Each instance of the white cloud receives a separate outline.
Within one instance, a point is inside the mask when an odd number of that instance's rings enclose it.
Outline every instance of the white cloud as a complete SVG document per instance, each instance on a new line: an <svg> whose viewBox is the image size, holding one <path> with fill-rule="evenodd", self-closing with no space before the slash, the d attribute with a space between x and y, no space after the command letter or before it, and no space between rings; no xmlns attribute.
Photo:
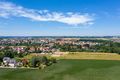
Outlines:
<svg viewBox="0 0 120 80"><path fill-rule="evenodd" d="M14 16L17 17L23 17L31 19L37 21L52 21L64 23L71 25L85 24L89 24L93 23L93 16L90 15L86 13L84 14L69 12L65 13L59 12L51 12L48 10L40 10L28 9L21 6L18 6L12 3L8 2L0 2L0 17L7 18Z"/></svg>

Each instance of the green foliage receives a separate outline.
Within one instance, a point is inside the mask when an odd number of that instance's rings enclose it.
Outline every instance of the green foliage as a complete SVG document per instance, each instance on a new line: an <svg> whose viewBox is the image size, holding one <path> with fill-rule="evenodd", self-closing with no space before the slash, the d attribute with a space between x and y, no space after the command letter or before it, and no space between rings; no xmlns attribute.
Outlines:
<svg viewBox="0 0 120 80"><path fill-rule="evenodd" d="M14 58L16 54L15 52L11 51L5 51L4 54L5 58L6 57Z"/></svg>
<svg viewBox="0 0 120 80"><path fill-rule="evenodd" d="M53 63L56 63L57 62L55 58L51 58L49 59L45 56L34 56L36 57L32 57L32 59L30 61L31 67L39 67L39 69L44 66L44 67L49 66Z"/></svg>
<svg viewBox="0 0 120 80"><path fill-rule="evenodd" d="M56 58L53 58L53 57L49 60L53 63L57 63L57 62Z"/></svg>
<svg viewBox="0 0 120 80"><path fill-rule="evenodd" d="M4 56L4 52L0 52L0 62L2 62Z"/></svg>
<svg viewBox="0 0 120 80"><path fill-rule="evenodd" d="M92 39L80 39L79 41L89 42L87 41L91 42L95 42L102 43L106 43L110 41L108 40L104 40Z"/></svg>
<svg viewBox="0 0 120 80"><path fill-rule="evenodd" d="M88 42L86 41L93 42L97 42L101 44L98 44L90 46L87 44L83 45L87 47L85 48L81 48L83 47L79 44L80 45L74 44L67 44L67 43L62 45L58 44L54 44L53 48L59 49L60 51L67 52L65 51L70 52L104 52L108 53L106 52L111 53L120 53L120 43L110 41L106 40L96 40L98 39L94 40L90 39L92 40L87 39L89 40L85 39L83 39L79 41L81 41Z"/></svg>
<svg viewBox="0 0 120 80"><path fill-rule="evenodd" d="M62 45L58 44L54 44L53 48L60 49L60 51L66 52L67 51L74 52L79 51L83 51L81 49L81 45L78 45L68 44L67 43Z"/></svg>
<svg viewBox="0 0 120 80"><path fill-rule="evenodd" d="M46 56L37 56L39 57L36 56L32 58L31 61L31 66L33 67L37 67L41 65L42 64L46 65L50 62L49 61Z"/></svg>
<svg viewBox="0 0 120 80"><path fill-rule="evenodd" d="M95 50L97 52L103 52L116 53L120 53L120 43L110 42L109 42L99 45L92 46L91 49Z"/></svg>

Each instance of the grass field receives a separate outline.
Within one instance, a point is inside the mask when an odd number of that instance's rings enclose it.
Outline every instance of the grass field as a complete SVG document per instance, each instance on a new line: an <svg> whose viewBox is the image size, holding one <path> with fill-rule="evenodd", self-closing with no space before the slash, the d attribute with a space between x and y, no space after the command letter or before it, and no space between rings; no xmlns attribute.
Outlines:
<svg viewBox="0 0 120 80"><path fill-rule="evenodd" d="M120 61L104 60L86 60L70 59L67 59L63 60L59 60L58 63L52 65L43 70L38 70L22 69L0 69L0 80L120 80Z"/></svg>

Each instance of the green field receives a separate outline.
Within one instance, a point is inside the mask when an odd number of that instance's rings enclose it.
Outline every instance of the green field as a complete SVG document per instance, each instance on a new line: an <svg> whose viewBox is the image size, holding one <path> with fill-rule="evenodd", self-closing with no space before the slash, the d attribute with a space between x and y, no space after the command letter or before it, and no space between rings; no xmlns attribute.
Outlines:
<svg viewBox="0 0 120 80"><path fill-rule="evenodd" d="M0 69L0 80L120 80L120 61L104 60L80 60L74 59L76 60L72 60L68 59L70 60L59 60L58 63L52 65L43 70L38 70L22 69Z"/></svg>

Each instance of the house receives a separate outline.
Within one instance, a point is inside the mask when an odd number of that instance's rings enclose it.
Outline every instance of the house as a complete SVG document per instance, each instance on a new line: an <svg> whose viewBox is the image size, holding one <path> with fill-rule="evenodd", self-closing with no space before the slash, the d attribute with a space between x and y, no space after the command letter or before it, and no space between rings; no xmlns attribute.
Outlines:
<svg viewBox="0 0 120 80"><path fill-rule="evenodd" d="M9 64L8 63L9 67L16 67L16 60L14 59L10 59Z"/></svg>
<svg viewBox="0 0 120 80"><path fill-rule="evenodd" d="M7 66L10 60L10 58L9 57L5 57L4 56L3 61L4 66Z"/></svg>
<svg viewBox="0 0 120 80"><path fill-rule="evenodd" d="M9 58L11 57L5 57L4 56L3 61L4 66L12 67L16 67L16 60L14 59Z"/></svg>

